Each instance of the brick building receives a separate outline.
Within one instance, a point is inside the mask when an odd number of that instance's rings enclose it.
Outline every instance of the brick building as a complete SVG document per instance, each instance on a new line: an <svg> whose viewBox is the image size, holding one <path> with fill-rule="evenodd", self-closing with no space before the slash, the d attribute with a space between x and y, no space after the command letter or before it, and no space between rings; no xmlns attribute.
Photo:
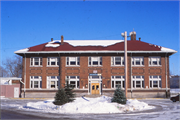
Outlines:
<svg viewBox="0 0 180 120"><path fill-rule="evenodd" d="M115 89L118 85L124 89L124 47L124 40L64 40L63 36L61 36L61 40L53 40L52 38L50 42L31 47L24 49L16 51L15 53L23 57L23 81L26 85L22 87L25 92L26 97L54 97L55 93L60 86L64 87L66 79L73 87L78 96L82 95L93 94L100 94L112 96ZM128 98L147 97L167 97L169 93L169 56L177 52L171 49L147 43L140 40L136 40L136 33L132 32L131 36L131 40L127 40L128 66Z"/></svg>

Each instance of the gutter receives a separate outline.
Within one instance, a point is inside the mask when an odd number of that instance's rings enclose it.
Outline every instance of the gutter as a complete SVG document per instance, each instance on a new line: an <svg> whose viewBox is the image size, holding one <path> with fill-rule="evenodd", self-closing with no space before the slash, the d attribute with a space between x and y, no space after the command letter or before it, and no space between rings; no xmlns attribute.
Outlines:
<svg viewBox="0 0 180 120"><path fill-rule="evenodd" d="M18 54L23 54L28 53L26 54L30 53L28 54L37 53L59 53L57 54L62 53L124 53L124 51L111 51L108 50L104 51L33 51L19 52L17 51L13 53ZM127 53L172 53L173 54L177 52L178 51L173 50L175 51L127 51Z"/></svg>

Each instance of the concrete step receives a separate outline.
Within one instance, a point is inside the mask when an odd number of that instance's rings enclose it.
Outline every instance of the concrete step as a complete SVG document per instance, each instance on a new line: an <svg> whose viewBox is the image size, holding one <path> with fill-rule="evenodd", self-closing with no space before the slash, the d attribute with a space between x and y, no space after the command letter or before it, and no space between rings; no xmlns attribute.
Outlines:
<svg viewBox="0 0 180 120"><path fill-rule="evenodd" d="M101 97L103 95L84 95L84 97L88 98L92 98Z"/></svg>

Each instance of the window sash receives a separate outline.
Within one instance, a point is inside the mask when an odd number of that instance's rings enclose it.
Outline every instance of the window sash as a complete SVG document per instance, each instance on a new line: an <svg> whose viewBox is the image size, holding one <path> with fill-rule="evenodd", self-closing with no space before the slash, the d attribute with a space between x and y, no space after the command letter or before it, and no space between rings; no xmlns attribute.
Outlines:
<svg viewBox="0 0 180 120"><path fill-rule="evenodd" d="M47 88L50 89L57 89L58 88L59 76L47 76Z"/></svg>
<svg viewBox="0 0 180 120"><path fill-rule="evenodd" d="M133 57L131 58L132 62L132 65L135 66L143 66L144 64L144 57Z"/></svg>
<svg viewBox="0 0 180 120"><path fill-rule="evenodd" d="M111 84L111 88L116 88L120 85L121 88L124 88L125 86L125 84L124 79L125 81L124 76L111 76L111 82L112 80Z"/></svg>
<svg viewBox="0 0 180 120"><path fill-rule="evenodd" d="M133 84L133 88L144 88L144 76L132 76Z"/></svg>
<svg viewBox="0 0 180 120"><path fill-rule="evenodd" d="M149 82L150 86L149 84L150 88L161 88L161 76L149 76L149 78L150 84Z"/></svg>
<svg viewBox="0 0 180 120"><path fill-rule="evenodd" d="M30 88L32 89L36 88L34 89L41 88L42 88L42 81L41 76L30 76Z"/></svg>
<svg viewBox="0 0 180 120"><path fill-rule="evenodd" d="M47 65L50 66L55 66L59 65L59 59L56 57L48 57L47 60Z"/></svg>
<svg viewBox="0 0 180 120"><path fill-rule="evenodd" d="M69 66L76 66L80 65L80 58L78 57L66 57L66 65Z"/></svg>
<svg viewBox="0 0 180 120"><path fill-rule="evenodd" d="M120 56L116 57L111 57L111 65L114 66L123 66L124 64L124 57L118 57Z"/></svg>
<svg viewBox="0 0 180 120"><path fill-rule="evenodd" d="M161 64L161 57L149 57L149 66L160 66Z"/></svg>
<svg viewBox="0 0 180 120"><path fill-rule="evenodd" d="M69 84L74 88L78 89L79 87L79 76L66 76L66 80L67 79Z"/></svg>
<svg viewBox="0 0 180 120"><path fill-rule="evenodd" d="M102 57L89 57L88 61L89 60L88 64L89 62L89 66L101 66L102 64Z"/></svg>
<svg viewBox="0 0 180 120"><path fill-rule="evenodd" d="M33 66L41 66L42 64L42 58L40 57L34 57L30 58L30 65Z"/></svg>

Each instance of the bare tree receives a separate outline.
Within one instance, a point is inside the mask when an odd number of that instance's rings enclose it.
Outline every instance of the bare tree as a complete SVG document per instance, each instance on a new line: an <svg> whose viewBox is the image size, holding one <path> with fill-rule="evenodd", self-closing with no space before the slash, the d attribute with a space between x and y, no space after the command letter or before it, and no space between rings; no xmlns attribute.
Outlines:
<svg viewBox="0 0 180 120"><path fill-rule="evenodd" d="M22 57L20 56L16 56L18 55L14 56L13 58L6 58L6 61L4 62L3 63L5 67L5 68L9 73L11 77L22 77Z"/></svg>
<svg viewBox="0 0 180 120"><path fill-rule="evenodd" d="M9 75L6 69L3 68L3 66L0 66L0 77L9 77Z"/></svg>

